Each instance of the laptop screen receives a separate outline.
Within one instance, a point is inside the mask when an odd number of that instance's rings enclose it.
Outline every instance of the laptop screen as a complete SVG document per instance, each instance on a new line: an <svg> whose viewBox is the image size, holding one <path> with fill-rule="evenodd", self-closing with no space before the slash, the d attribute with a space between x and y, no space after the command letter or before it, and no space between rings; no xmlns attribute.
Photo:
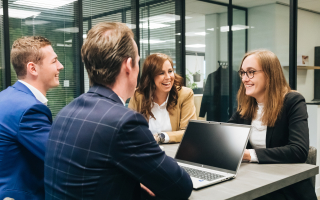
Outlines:
<svg viewBox="0 0 320 200"><path fill-rule="evenodd" d="M247 142L248 136L250 132L250 126L234 125L223 123L222 124L215 122L202 122L190 121L181 143L175 157L177 159L209 166L216 167L229 170L236 171L244 149Z"/></svg>

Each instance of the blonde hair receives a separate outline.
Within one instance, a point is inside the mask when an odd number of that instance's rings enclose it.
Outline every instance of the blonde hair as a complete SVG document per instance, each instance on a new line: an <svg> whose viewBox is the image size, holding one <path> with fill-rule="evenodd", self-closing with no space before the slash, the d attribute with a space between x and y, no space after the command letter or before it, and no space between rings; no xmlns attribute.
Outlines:
<svg viewBox="0 0 320 200"><path fill-rule="evenodd" d="M283 106L284 98L287 93L291 91L291 89L286 80L284 76L280 62L276 55L272 52L267 50L255 50L245 54L244 58L243 58L240 66L240 70L244 61L248 56L253 55L257 58L259 62L266 77L266 87L264 95L264 106L261 119L263 124L269 127L273 127L280 113ZM245 87L243 83L241 83L237 96L238 104L237 110L240 114L240 115L246 119L253 119L257 112L257 103L255 98L250 96L246 95L246 91Z"/></svg>
<svg viewBox="0 0 320 200"><path fill-rule="evenodd" d="M23 78L27 73L27 67L28 62L32 62L36 64L41 64L43 58L43 54L41 50L41 48L51 44L51 42L47 39L41 36L24 36L26 37L17 38L19 39L15 40L12 46L11 55L11 62L16 73L18 78Z"/></svg>

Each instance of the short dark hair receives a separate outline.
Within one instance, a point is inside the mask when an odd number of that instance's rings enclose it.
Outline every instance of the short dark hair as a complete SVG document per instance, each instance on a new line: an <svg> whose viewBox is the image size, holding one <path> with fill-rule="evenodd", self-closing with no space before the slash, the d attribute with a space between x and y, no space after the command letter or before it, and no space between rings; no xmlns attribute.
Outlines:
<svg viewBox="0 0 320 200"><path fill-rule="evenodd" d="M27 74L27 70L26 65L27 67L28 62L33 62L36 64L41 64L43 58L43 54L41 50L41 48L51 44L51 42L47 39L41 36L24 36L14 41L11 51L11 62L16 73L18 78L22 78Z"/></svg>
<svg viewBox="0 0 320 200"><path fill-rule="evenodd" d="M87 37L82 47L81 51L81 55L87 71L90 81L91 86L93 83L109 86L111 86L115 83L116 79L120 72L122 63L126 59L131 57L133 63L135 62L136 50L134 47L133 36L134 38L133 32L125 24L116 22L113 23L109 22L101 22L93 27L88 33Z"/></svg>

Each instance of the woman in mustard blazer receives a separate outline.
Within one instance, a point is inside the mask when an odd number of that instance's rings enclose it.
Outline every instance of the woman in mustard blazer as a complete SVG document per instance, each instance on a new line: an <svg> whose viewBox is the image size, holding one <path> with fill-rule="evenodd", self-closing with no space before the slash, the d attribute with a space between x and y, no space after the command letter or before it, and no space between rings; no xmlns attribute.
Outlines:
<svg viewBox="0 0 320 200"><path fill-rule="evenodd" d="M170 57L164 54L156 53L147 57L144 63L142 74L139 85L134 95L129 102L129 108L135 110L145 116L145 117L149 123L149 127L158 142L167 143L173 143L180 142L182 138L189 119L196 119L196 112L194 102L193 92L190 88L182 87L183 78L173 72L173 63Z"/></svg>

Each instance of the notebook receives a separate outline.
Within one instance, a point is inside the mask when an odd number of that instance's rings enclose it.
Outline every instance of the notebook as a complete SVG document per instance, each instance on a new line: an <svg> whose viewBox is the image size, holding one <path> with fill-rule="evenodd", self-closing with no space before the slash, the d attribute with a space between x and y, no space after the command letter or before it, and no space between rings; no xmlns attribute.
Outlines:
<svg viewBox="0 0 320 200"><path fill-rule="evenodd" d="M176 153L175 158L179 165L187 171L191 178L193 183L193 188L196 189L213 184L235 178L241 163L242 159L251 131L251 125L245 125L226 123L206 121L190 120L182 140Z"/></svg>

